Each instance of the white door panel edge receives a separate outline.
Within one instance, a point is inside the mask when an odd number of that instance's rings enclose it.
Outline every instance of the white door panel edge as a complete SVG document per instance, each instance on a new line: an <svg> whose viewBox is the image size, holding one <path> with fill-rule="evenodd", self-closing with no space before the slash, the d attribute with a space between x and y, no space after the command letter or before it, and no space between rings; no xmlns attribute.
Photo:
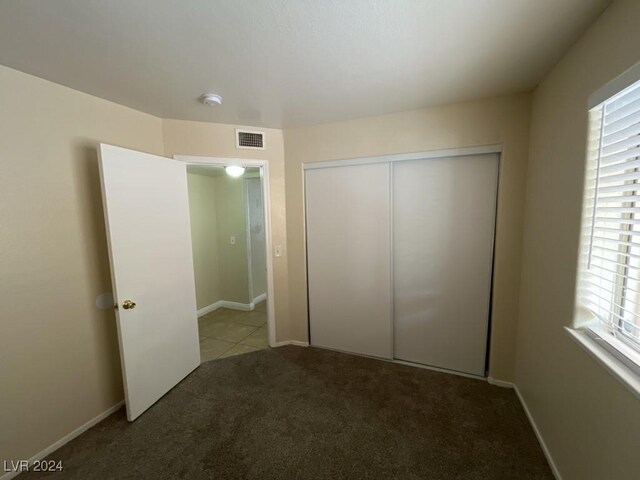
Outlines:
<svg viewBox="0 0 640 480"><path fill-rule="evenodd" d="M389 164L368 164L305 171L307 262L309 301L310 339L312 345L376 357L389 358L393 357L390 339L391 325L391 282Z"/></svg>
<svg viewBox="0 0 640 480"><path fill-rule="evenodd" d="M247 235L250 293L251 303L255 303L254 300L266 294L266 254L263 205L261 178L246 178L244 181L247 230Z"/></svg>
<svg viewBox="0 0 640 480"><path fill-rule="evenodd" d="M453 157L447 157L396 163L393 168L394 322L394 356L398 359L481 376L485 376L485 367L492 279L494 233L499 160L497 153Z"/></svg>
<svg viewBox="0 0 640 480"><path fill-rule="evenodd" d="M174 160L110 145L101 144L99 148L99 164L114 297L117 305L116 317L128 420L134 420L198 366L200 361L192 249L185 163ZM124 309L122 305L126 299L137 303L134 309Z"/></svg>

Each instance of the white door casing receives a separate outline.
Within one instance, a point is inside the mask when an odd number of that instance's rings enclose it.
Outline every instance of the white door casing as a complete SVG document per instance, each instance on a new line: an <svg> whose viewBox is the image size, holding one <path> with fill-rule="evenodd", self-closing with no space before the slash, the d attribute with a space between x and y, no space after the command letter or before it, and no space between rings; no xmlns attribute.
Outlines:
<svg viewBox="0 0 640 480"><path fill-rule="evenodd" d="M267 304L267 318L269 346L273 347L290 343L290 341L276 342L275 299L274 292L275 286L274 271L275 267L274 259L276 248L282 256L286 258L286 252L283 256L282 252L287 250L284 244L274 245L273 241L270 185L269 160L237 158L174 155L174 159L182 162L186 165L214 165L222 167L232 165L260 168L262 187L266 252Z"/></svg>
<svg viewBox="0 0 640 480"><path fill-rule="evenodd" d="M196 303L186 173L186 165L182 162L101 143L99 163L114 297L117 305L116 317L128 420L132 421L152 405L200 364ZM134 309L124 309L122 304L126 299L137 303Z"/></svg>
<svg viewBox="0 0 640 480"><path fill-rule="evenodd" d="M245 195L247 222L247 233L248 255L250 286L250 302L253 303L256 298L265 296L267 287L266 284L266 244L263 201L262 184L261 178L245 178Z"/></svg>

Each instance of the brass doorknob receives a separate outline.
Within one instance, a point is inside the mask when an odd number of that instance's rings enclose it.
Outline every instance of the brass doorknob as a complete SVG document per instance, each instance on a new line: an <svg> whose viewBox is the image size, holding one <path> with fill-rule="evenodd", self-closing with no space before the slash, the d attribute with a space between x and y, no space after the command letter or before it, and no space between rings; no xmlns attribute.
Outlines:
<svg viewBox="0 0 640 480"><path fill-rule="evenodd" d="M133 309L136 307L136 303L130 300L126 300L122 303L122 307L125 309Z"/></svg>

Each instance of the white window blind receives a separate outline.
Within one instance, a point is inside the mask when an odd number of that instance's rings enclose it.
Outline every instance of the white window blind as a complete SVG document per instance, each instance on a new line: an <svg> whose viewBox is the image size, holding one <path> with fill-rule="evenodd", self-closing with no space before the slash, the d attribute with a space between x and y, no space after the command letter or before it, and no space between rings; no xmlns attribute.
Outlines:
<svg viewBox="0 0 640 480"><path fill-rule="evenodd" d="M622 341L636 352L640 352L640 81L621 91L590 110L587 167L585 181L585 193L578 287L578 302L592 311L598 319L598 331Z"/></svg>

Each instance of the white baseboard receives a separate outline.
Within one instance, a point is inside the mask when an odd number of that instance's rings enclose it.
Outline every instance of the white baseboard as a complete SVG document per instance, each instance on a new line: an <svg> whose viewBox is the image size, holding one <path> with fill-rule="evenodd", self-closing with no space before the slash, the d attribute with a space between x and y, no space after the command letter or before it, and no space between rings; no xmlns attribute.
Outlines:
<svg viewBox="0 0 640 480"><path fill-rule="evenodd" d="M289 340L291 341L286 341L276 342L273 347L278 347L290 345L305 347L308 347L310 343L301 341Z"/></svg>
<svg viewBox="0 0 640 480"><path fill-rule="evenodd" d="M554 476L558 480L562 480L562 477L551 455L532 415L526 403L517 386L514 384L513 386L520 402L531 425L545 456Z"/></svg>
<svg viewBox="0 0 640 480"><path fill-rule="evenodd" d="M88 421L41 451L28 460L30 466L36 461L41 460L91 428L118 410L124 405L124 401L121 401ZM8 472L1 476L0 475L0 480L8 480L15 477L22 472L17 471L15 472Z"/></svg>
<svg viewBox="0 0 640 480"><path fill-rule="evenodd" d="M505 388L515 389L515 384L511 382L495 379L491 377L487 377L487 380L489 384Z"/></svg>
<svg viewBox="0 0 640 480"><path fill-rule="evenodd" d="M234 310L248 311L252 311L255 307L253 303L248 303L248 304L236 302L222 300L219 302L221 307Z"/></svg>
<svg viewBox="0 0 640 480"><path fill-rule="evenodd" d="M260 302L266 298L266 294L262 294L264 295L258 297L252 302L247 304L243 303L221 300L197 310L197 316L200 317L212 312L220 308L225 308L233 310L248 311L253 311L255 308L255 304ZM261 301L259 298L263 297Z"/></svg>
<svg viewBox="0 0 640 480"><path fill-rule="evenodd" d="M519 400L532 427L549 465L556 480L562 480L561 476L538 428L525 401L520 392L516 384L509 382L488 377L487 379L488 383L501 387L514 389Z"/></svg>
<svg viewBox="0 0 640 480"><path fill-rule="evenodd" d="M260 295L259 295L253 299L252 303L254 306L263 301L266 300L267 297L266 292Z"/></svg>
<svg viewBox="0 0 640 480"><path fill-rule="evenodd" d="M223 301L219 301L214 303L197 310L197 316L200 317L212 312L222 307L221 302Z"/></svg>

